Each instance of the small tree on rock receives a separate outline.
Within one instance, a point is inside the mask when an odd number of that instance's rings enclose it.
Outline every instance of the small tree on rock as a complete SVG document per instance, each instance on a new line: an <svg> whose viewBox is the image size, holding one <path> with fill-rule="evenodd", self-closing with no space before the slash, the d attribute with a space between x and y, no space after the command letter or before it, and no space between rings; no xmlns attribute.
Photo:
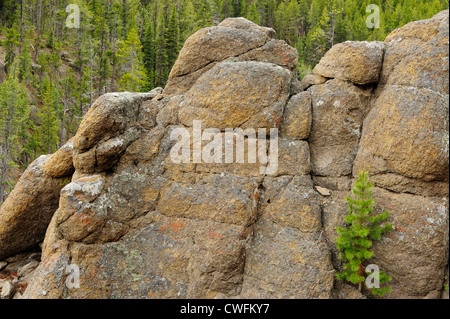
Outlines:
<svg viewBox="0 0 450 319"><path fill-rule="evenodd" d="M362 290L362 283L366 281L366 263L373 255L373 251L370 250L374 241L380 239L381 235L393 229L392 224L383 224L389 216L389 212L387 210L380 214L375 214L373 210L372 185L369 181L367 172L360 172L357 180L352 190L353 197L347 197L346 201L348 204L348 213L345 219L347 228L337 227L337 231L339 235L336 242L337 248L341 251L340 258L344 263L342 272L336 275L338 279L347 281L353 284L357 284L360 291ZM377 278L380 285L370 288L373 295L382 296L390 292L392 287L381 285L387 282L391 281L391 277L387 275L384 271L380 271Z"/></svg>

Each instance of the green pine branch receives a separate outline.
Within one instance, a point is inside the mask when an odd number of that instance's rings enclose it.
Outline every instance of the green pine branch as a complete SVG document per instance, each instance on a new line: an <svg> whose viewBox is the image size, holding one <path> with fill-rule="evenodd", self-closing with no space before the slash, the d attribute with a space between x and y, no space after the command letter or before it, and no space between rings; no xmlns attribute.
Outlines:
<svg viewBox="0 0 450 319"><path fill-rule="evenodd" d="M360 292L363 284L366 280L367 276L365 269L368 260L373 257L374 252L369 249L373 246L373 241L379 240L383 234L392 230L392 225L384 223L389 218L389 213L387 210L380 214L375 214L373 209L374 201L372 197L372 193L373 185L369 182L368 173L363 171L359 175L352 190L353 197L347 197L346 201L348 205L348 213L345 218L346 227L337 227L336 230L339 236L336 241L336 246L341 252L339 257L344 263L342 272L336 274L337 279L346 281L354 284L358 284ZM379 278L380 288L371 288L371 294L378 296L382 296L390 292L391 288L385 284L391 281L391 277L387 275L384 271L380 271Z"/></svg>

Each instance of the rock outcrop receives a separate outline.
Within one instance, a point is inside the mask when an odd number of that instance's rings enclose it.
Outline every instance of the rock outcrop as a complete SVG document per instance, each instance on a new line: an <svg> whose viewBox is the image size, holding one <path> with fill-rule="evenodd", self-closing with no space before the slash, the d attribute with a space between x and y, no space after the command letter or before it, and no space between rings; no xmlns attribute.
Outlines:
<svg viewBox="0 0 450 319"><path fill-rule="evenodd" d="M217 26L200 30L187 40L171 72L166 88L148 93L108 93L99 98L85 116L75 137L43 164L43 173L51 182L69 174L72 180L61 189L34 183L34 193L52 192L60 201L49 210L53 218L38 221L48 227L42 247L42 261L34 272L23 297L32 298L364 298L355 288L335 280L335 274L341 267L335 246L336 227L342 225L347 211L345 199L359 170L368 170L375 185L376 212L389 208L395 230L376 245L373 261L393 277L391 298L440 298L448 268L448 91L442 69L448 68L448 14L447 10L430 19L409 24L393 32L384 42L344 42L332 48L308 77L298 83L293 74L297 60L296 50L276 38L274 31L241 18L227 19ZM270 146L277 146L278 168L271 172L264 155L243 163L195 161L192 153L189 162L176 163L171 155L177 141L171 136L175 128L191 134L187 144L195 148L194 121L200 121L203 130L213 129L235 148L240 140L247 151L256 139L249 134L236 133L235 138L227 141L225 129L264 129L266 133L256 137L259 143L269 136L269 129L279 128L279 139L269 141L259 155L269 153ZM24 214L11 208L28 189L22 189L20 183L8 199L11 204L0 211L0 256L7 256L26 247L10 249L3 233L5 215L20 222ZM68 270L79 269L79 286L67 285ZM16 229L14 238L27 241L25 233ZM27 212L32 217L41 208L33 205ZM203 152L204 160L212 152Z"/></svg>
<svg viewBox="0 0 450 319"><path fill-rule="evenodd" d="M0 260L11 255L33 247L43 240L48 225L55 211L58 207L59 193L62 188L70 182L70 177L65 177L55 178L45 174L43 168L46 162L50 160L50 156L43 155L31 163L17 183L14 189L0 208Z"/></svg>

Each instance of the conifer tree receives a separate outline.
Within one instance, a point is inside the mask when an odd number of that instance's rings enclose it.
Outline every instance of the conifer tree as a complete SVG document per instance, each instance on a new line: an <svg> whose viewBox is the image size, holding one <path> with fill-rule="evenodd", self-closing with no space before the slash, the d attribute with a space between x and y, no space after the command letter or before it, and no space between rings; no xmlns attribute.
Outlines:
<svg viewBox="0 0 450 319"><path fill-rule="evenodd" d="M26 41L23 46L21 52L19 56L18 75L19 79L23 82L27 80L30 76L31 68L32 61L30 53L28 41Z"/></svg>
<svg viewBox="0 0 450 319"><path fill-rule="evenodd" d="M153 23L149 22L144 34L144 37L142 41L143 47L143 62L146 70L147 78L147 82L146 89L149 90L155 87L155 43L153 27Z"/></svg>
<svg viewBox="0 0 450 319"><path fill-rule="evenodd" d="M259 24L260 17L258 11L257 5L257 1L255 0L250 4L250 5L247 10L246 17L249 20L257 24Z"/></svg>
<svg viewBox="0 0 450 319"><path fill-rule="evenodd" d="M167 46L165 34L165 23L163 15L160 15L157 22L157 27L155 43L155 86L159 86L163 87L168 76L167 52L166 47Z"/></svg>
<svg viewBox="0 0 450 319"><path fill-rule="evenodd" d="M197 13L195 18L196 22L196 30L206 27L211 26L212 24L212 12L211 7L208 1L200 1L200 3L196 9L196 13Z"/></svg>
<svg viewBox="0 0 450 319"><path fill-rule="evenodd" d="M40 123L38 130L39 139L41 144L41 150L43 154L49 154L53 153L56 149L58 144L58 136L57 115L57 111L59 100L60 100L59 93L51 81L47 78L45 78L42 89L42 94L41 98L43 105L39 108L38 116Z"/></svg>
<svg viewBox="0 0 450 319"><path fill-rule="evenodd" d="M19 37L20 36L16 29L14 27L10 27L12 28L7 29L6 39L5 44L4 43L6 49L5 64L5 69L8 74L10 68L14 62L15 58L17 55L17 49L20 44Z"/></svg>
<svg viewBox="0 0 450 319"><path fill-rule="evenodd" d="M143 60L142 45L139 39L138 34L135 28L132 28L128 34L126 40L119 43L118 55L120 64L121 64L123 70L123 74L120 81L122 91L131 91L138 92L146 85L146 75Z"/></svg>
<svg viewBox="0 0 450 319"><path fill-rule="evenodd" d="M179 49L179 26L177 16L176 7L172 6L171 12L168 21L168 23L165 35L166 39L167 63L167 69L168 67L167 73L169 73L171 69L177 58Z"/></svg>
<svg viewBox="0 0 450 319"><path fill-rule="evenodd" d="M22 141L20 139L20 131L29 114L29 110L28 106L29 102L25 87L21 85L16 77L9 76L8 79L0 84L0 205L2 204L8 188L11 184L7 176L8 171L12 168L16 166L15 162L17 161L22 148Z"/></svg>
<svg viewBox="0 0 450 319"><path fill-rule="evenodd" d="M374 201L372 197L372 185L369 181L367 172L361 171L352 190L353 197L347 197L346 201L348 204L348 213L345 220L347 228L337 227L337 232L339 235L336 242L337 248L341 251L340 258L343 262L343 272L337 274L337 278L341 280L345 280L353 284L358 284L359 290L362 290L362 284L366 279L365 271L366 263L373 255L373 251L370 250L374 241L379 240L383 234L393 229L391 224L384 223L390 215L387 210L380 214L375 214L373 209ZM390 281L391 277L387 275L384 271L380 271L379 276L379 287L371 288L372 294L382 296L392 290L389 286L380 286L383 284Z"/></svg>
<svg viewBox="0 0 450 319"><path fill-rule="evenodd" d="M195 8L193 2L190 0L186 0L180 18L180 36L183 41L187 39L188 37L194 33L195 27Z"/></svg>

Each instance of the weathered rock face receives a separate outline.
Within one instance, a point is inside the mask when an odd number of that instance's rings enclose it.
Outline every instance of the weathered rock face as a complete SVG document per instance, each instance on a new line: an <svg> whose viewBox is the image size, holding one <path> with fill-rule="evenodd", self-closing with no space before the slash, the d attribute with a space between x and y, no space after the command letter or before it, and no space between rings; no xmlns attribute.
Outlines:
<svg viewBox="0 0 450 319"><path fill-rule="evenodd" d="M290 72L273 64L257 62L224 62L217 65L202 75L187 93L184 101L179 111L179 121L186 126L192 126L193 120L201 120L204 127L211 127L220 129L241 127L246 128L255 128L274 127L277 118L279 122L288 99L291 77Z"/></svg>
<svg viewBox="0 0 450 319"><path fill-rule="evenodd" d="M19 180L11 193L0 208L0 259L30 248L36 245L43 240L48 225L55 211L58 207L59 193L62 188L71 181L69 177L55 178L45 175L43 169L50 156L42 156L37 159L28 167Z"/></svg>
<svg viewBox="0 0 450 319"><path fill-rule="evenodd" d="M363 133L357 158L354 167L354 174L363 169L368 170L376 184L395 191L415 193L430 196L434 195L445 196L448 192L449 156L449 133L448 129L449 97L428 89L421 89L413 87L403 87L395 85L386 87L375 102L373 109L365 120Z"/></svg>
<svg viewBox="0 0 450 319"><path fill-rule="evenodd" d="M213 298L217 296L233 298L363 298L362 294L349 285L335 281L335 273L341 266L335 246L336 227L343 224L347 209L345 201L355 174L362 169L368 170L375 185L376 212L389 208L395 231L376 244L374 262L393 277L391 297L408 298L440 297L448 265L448 187L443 186L448 180L448 93L433 86L389 82L395 71L386 56L403 61L397 54L409 52L407 47L395 52L392 35L383 43L348 42L338 45L328 52L312 75L299 82L292 77L297 55L294 49L275 39L274 31L240 18L226 19L218 26L200 30L187 40L173 69L166 89L145 93L110 93L97 100L82 122L73 142L73 150L62 149L53 155L53 163L45 171L52 176L67 174L72 163L75 170L70 183L61 190L58 208L49 224L42 249L42 260L24 294L24 298ZM170 155L177 140L170 137L176 127L190 133L189 145L194 148L193 123L200 120L203 128L216 128L219 136L224 136L225 129L279 128L279 139L270 141L260 155L269 153L270 146L277 145L278 170L270 171L262 156L249 164L247 152L244 164L225 162L221 153L222 163L196 162L176 163ZM424 54L414 54L414 61L427 60L431 50L444 41L449 12L428 20L408 25L393 34L411 34L413 44L413 28L427 26L436 31L420 35ZM251 136L238 134L229 142L234 148L241 139L246 152L255 141ZM79 288L67 284L69 269L79 269ZM338 56L343 51L351 63Z"/></svg>
<svg viewBox="0 0 450 319"><path fill-rule="evenodd" d="M312 168L313 174L321 176L337 177L350 175L352 171L353 161L357 153L364 117L370 106L369 101L371 89L362 89L349 82L336 79L332 79L321 85L315 85L308 89L312 97L312 123L309 143L311 148Z"/></svg>
<svg viewBox="0 0 450 319"><path fill-rule="evenodd" d="M164 91L164 95L176 95L185 94L197 81L202 74L209 70L217 63L229 59L232 61L256 61L276 64L293 72L296 66L298 58L298 52L283 41L275 39L275 31L269 28L261 27L243 18L228 18L223 21L217 26L202 29L198 31L188 39L186 41L170 73L168 82Z"/></svg>
<svg viewBox="0 0 450 319"><path fill-rule="evenodd" d="M418 21L410 23L401 28L395 30L385 39L386 47L382 71L380 75L380 86L379 90L382 91L384 85L393 85L408 86L420 88L427 88L442 94L449 94L449 37L448 22L449 16L448 11L443 11L435 16L431 19Z"/></svg>
<svg viewBox="0 0 450 319"><path fill-rule="evenodd" d="M43 172L47 175L54 177L59 177L72 176L75 170L73 163L73 139L71 139L56 152L47 160L43 166Z"/></svg>
<svg viewBox="0 0 450 319"><path fill-rule="evenodd" d="M351 41L347 41L344 43L340 43L333 46L315 67L313 71L316 74L328 78L333 78L350 81L353 83L361 85L378 82L383 59L385 45L383 42Z"/></svg>
<svg viewBox="0 0 450 319"><path fill-rule="evenodd" d="M365 169L371 172L373 181L380 186L396 192L405 192L430 196L448 196L449 151L449 133L448 122L449 106L448 83L448 12L442 12L432 19L414 22L395 31L385 39L387 46L379 86L375 94L374 106L365 120L361 142L354 168L354 176L360 170Z"/></svg>

